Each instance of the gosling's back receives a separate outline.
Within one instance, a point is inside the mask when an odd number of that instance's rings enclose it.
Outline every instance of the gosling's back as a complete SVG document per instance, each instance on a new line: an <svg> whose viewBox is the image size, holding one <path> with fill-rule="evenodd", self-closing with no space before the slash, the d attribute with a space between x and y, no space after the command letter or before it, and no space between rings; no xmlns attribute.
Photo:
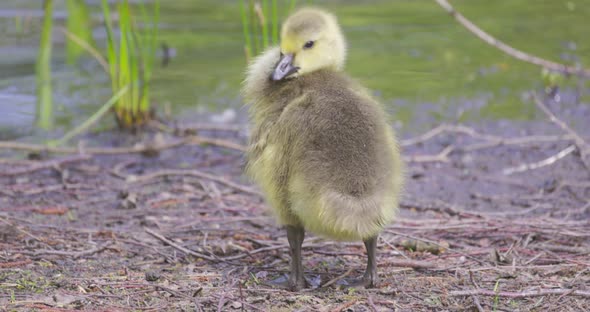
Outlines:
<svg viewBox="0 0 590 312"><path fill-rule="evenodd" d="M396 142L381 106L368 95L366 90L341 72L324 69L297 78L283 81L264 80L264 86L257 86L261 91L252 108L255 124L252 148L249 154L249 172L263 188L281 223L302 226L317 234L337 239L349 240L364 239L375 235L394 217L402 181L402 167Z"/></svg>

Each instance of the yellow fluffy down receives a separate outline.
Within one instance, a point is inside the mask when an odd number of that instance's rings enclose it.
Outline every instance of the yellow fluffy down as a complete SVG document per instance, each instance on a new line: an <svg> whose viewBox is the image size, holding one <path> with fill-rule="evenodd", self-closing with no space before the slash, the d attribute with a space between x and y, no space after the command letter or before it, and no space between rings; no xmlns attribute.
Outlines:
<svg viewBox="0 0 590 312"><path fill-rule="evenodd" d="M289 189L291 202L290 210L300 221L304 227L317 235L337 240L348 241L363 240L374 236L393 220L396 214L398 205L397 198L397 192L393 191L388 194L374 194L361 198L344 194L324 188L313 190L303 177L296 175L291 180ZM280 216L281 212L276 211Z"/></svg>

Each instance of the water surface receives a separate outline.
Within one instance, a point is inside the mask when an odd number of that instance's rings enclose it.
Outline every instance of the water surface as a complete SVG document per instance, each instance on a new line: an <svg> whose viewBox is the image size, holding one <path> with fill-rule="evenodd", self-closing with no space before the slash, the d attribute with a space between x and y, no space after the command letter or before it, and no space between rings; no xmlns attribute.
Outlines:
<svg viewBox="0 0 590 312"><path fill-rule="evenodd" d="M338 16L348 40L349 56L346 70L373 90L395 114L397 119L406 123L419 115L428 114L440 119L475 119L484 117L528 119L534 117L534 107L522 99L525 91L544 87L540 68L515 60L476 38L458 24L433 1L379 1L314 1L319 5L334 11ZM245 65L243 42L238 1L218 0L177 0L162 2L162 40L175 51L175 57L168 66L156 69L154 85L154 101L172 108L173 112L186 116L202 111L221 111L228 108L238 108L242 105L238 92ZM452 2L458 10L486 31L516 48L558 62L590 66L590 41L587 36L590 7L588 0L552 1L500 0L457 0ZM27 124L32 120L34 100L34 62L41 17L39 1L3 0L0 7L0 117L0 125ZM98 108L110 95L107 78L93 60L86 60L75 66L64 65L63 36L55 31L55 95L60 125L68 127ZM62 4L58 1L56 19L61 25L67 15ZM95 33L99 43L104 34L97 21ZM579 80L565 79L564 88L574 87ZM99 19L98 1L89 1Z"/></svg>

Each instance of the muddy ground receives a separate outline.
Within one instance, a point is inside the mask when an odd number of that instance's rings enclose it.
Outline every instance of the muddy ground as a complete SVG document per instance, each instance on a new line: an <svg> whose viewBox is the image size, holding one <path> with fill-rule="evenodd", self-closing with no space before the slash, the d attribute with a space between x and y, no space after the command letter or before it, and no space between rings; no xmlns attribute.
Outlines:
<svg viewBox="0 0 590 312"><path fill-rule="evenodd" d="M168 133L151 130L139 136L112 131L87 136L81 153L16 152L9 149L0 149L0 310L15 311L455 311L590 311L590 169L582 162L581 151L585 145L540 112L538 121L482 121L477 123L433 126L431 131L401 131L403 151L408 163L407 189L398 219L380 236L378 256L380 283L376 289L347 288L341 280L363 274L366 257L361 243L332 242L307 234L304 250L305 274L312 287L297 294L268 285L270 281L287 273L289 260L286 235L267 214L257 190L242 176L243 154L240 150L247 140L243 127L181 124L181 129ZM590 138L590 108L586 103L571 107L549 102L549 108L585 139ZM25 153L41 160L23 160ZM35 146L16 146L27 151Z"/></svg>

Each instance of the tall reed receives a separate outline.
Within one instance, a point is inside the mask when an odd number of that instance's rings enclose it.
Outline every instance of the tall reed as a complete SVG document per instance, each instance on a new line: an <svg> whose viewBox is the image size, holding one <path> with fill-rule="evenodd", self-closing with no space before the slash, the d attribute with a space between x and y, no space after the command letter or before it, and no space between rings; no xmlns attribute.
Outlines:
<svg viewBox="0 0 590 312"><path fill-rule="evenodd" d="M269 46L278 44L280 27L279 18L279 13L285 16L294 9L297 0L285 0L281 1L275 0L262 0L262 2L253 0L240 0L240 10L244 40L244 50L247 60L260 53Z"/></svg>
<svg viewBox="0 0 590 312"><path fill-rule="evenodd" d="M52 31L53 33L53 14L54 4L53 0L44 0L43 4L44 14L39 48L36 65L37 102L36 111L36 123L38 127L47 130L53 128L52 88L51 79Z"/></svg>
<svg viewBox="0 0 590 312"><path fill-rule="evenodd" d="M112 90L114 95L124 88L129 87L129 91L116 102L114 109L117 120L120 126L127 128L133 128L141 125L150 118L150 98L149 87L151 79L157 46L159 15L159 0L154 2L152 15L149 14L143 4L138 5L142 14L143 24L150 26L145 30L140 32L134 20L128 0L117 3L116 8L119 18L119 28L117 33L114 27L111 10L107 0L102 0L102 7L107 35L107 59ZM117 43L116 37L120 38Z"/></svg>
<svg viewBox="0 0 590 312"><path fill-rule="evenodd" d="M84 0L66 0L66 7L68 14L66 28L69 33L84 41L91 46L95 46L92 34L92 29L91 20L88 7ZM67 63L71 64L75 63L84 52L85 49L75 42L69 39L66 43L66 59Z"/></svg>

